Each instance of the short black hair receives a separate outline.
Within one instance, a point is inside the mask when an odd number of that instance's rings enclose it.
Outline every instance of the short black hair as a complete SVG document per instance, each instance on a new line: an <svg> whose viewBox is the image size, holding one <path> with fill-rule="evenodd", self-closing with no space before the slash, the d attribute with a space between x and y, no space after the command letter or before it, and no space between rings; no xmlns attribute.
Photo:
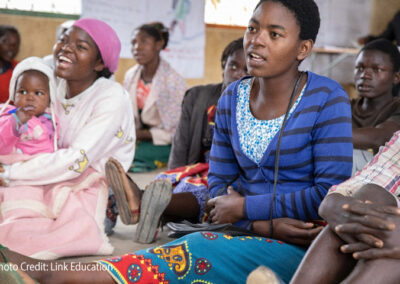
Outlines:
<svg viewBox="0 0 400 284"><path fill-rule="evenodd" d="M135 29L136 30L143 31L147 33L151 36L157 41L164 40L164 44L162 48L162 49L166 49L169 39L169 33L168 28L163 25L163 23L159 22L152 22L150 23L144 24Z"/></svg>
<svg viewBox="0 0 400 284"><path fill-rule="evenodd" d="M364 51L367 50L377 50L389 55L391 62L393 66L393 71L395 72L399 72L400 70L400 53L397 47L390 41L386 39L378 39L372 41L368 43L360 50L359 54Z"/></svg>
<svg viewBox="0 0 400 284"><path fill-rule="evenodd" d="M227 45L224 50L221 57L221 65L222 69L224 69L228 58L230 56L235 52L238 50L243 50L243 37L234 40Z"/></svg>
<svg viewBox="0 0 400 284"><path fill-rule="evenodd" d="M300 33L299 38L302 40L306 40L311 39L315 42L319 29L320 25L320 16L318 7L314 1L315 0L260 0L255 9L256 10L262 3L270 1L280 3L293 13L297 21L300 28Z"/></svg>
<svg viewBox="0 0 400 284"><path fill-rule="evenodd" d="M20 35L18 29L16 27L9 25L0 25L0 38L4 36L5 34L9 32L13 33L17 35L19 42L20 40Z"/></svg>

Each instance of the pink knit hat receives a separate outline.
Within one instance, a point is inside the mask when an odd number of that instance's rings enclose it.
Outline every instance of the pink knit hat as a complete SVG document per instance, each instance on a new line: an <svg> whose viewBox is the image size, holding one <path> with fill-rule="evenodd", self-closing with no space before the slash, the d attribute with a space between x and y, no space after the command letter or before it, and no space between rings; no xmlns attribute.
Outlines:
<svg viewBox="0 0 400 284"><path fill-rule="evenodd" d="M99 50L104 63L105 67L108 67L111 72L115 72L117 69L119 60L119 56L121 48L121 43L116 33L109 25L102 21L97 19L89 18L82 18L74 22L73 26L79 27L85 31L89 34L96 44Z"/></svg>

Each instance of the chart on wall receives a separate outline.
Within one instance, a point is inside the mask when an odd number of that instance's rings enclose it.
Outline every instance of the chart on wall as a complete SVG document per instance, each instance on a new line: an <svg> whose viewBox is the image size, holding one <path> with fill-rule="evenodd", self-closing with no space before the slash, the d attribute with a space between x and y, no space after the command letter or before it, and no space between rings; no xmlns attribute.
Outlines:
<svg viewBox="0 0 400 284"><path fill-rule="evenodd" d="M142 24L156 21L160 21L169 29L170 37L168 45L166 49L162 51L162 57L166 59L172 66L176 70L186 78L203 78L204 68L205 32L204 15L204 0L115 0L111 1L101 0L82 0L82 17L90 17L100 19L106 22L115 29L122 43L121 58L132 58L130 42L133 30Z"/></svg>

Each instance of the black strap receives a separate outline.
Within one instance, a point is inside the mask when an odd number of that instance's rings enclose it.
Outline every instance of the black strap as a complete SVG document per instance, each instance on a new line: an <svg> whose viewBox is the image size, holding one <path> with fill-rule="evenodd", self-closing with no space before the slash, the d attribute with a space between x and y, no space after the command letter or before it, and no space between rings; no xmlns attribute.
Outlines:
<svg viewBox="0 0 400 284"><path fill-rule="evenodd" d="M272 239L273 235L273 218L272 218L275 208L276 190L278 177L279 167L280 148L281 142L282 137L290 111L292 105L303 75L303 72L300 72L299 76L296 82L289 101L288 105L282 124L278 139L276 150L274 169L274 178L273 193L271 201L270 212L270 236Z"/></svg>

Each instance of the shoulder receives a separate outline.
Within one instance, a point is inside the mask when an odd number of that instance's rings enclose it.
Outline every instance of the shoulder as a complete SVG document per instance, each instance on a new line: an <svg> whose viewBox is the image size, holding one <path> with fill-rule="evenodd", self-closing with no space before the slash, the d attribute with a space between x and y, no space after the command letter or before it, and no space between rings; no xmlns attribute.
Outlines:
<svg viewBox="0 0 400 284"><path fill-rule="evenodd" d="M399 113L400 109L400 97L393 97L392 103L392 107L393 109L396 113L396 115Z"/></svg>
<svg viewBox="0 0 400 284"><path fill-rule="evenodd" d="M244 77L239 80L235 81L228 85L222 94L218 104L223 104L227 105L228 104L235 103L236 99L236 96L238 92L249 92L251 88L251 83L254 77L250 76L245 76L247 77Z"/></svg>
<svg viewBox="0 0 400 284"><path fill-rule="evenodd" d="M12 69L13 68L20 62L16 60L12 60L11 65L12 65Z"/></svg>
<svg viewBox="0 0 400 284"><path fill-rule="evenodd" d="M305 93L305 97L313 97L313 99L320 100L324 98L325 100L329 99L333 99L335 97L343 97L349 103L349 99L347 94L341 85L337 82L331 79L324 76L318 75L309 71L307 72L309 77L307 83L306 91Z"/></svg>
<svg viewBox="0 0 400 284"><path fill-rule="evenodd" d="M177 72L166 60L160 57L160 59L159 70L162 75L163 76L172 77L176 80L181 80L179 81L185 82L185 81L182 75Z"/></svg>
<svg viewBox="0 0 400 284"><path fill-rule="evenodd" d="M207 97L216 95L216 93L220 93L222 88L222 83L218 83L220 84L211 84L205 85L195 86L187 90L185 94L185 100L196 100L200 98L201 97Z"/></svg>
<svg viewBox="0 0 400 284"><path fill-rule="evenodd" d="M140 66L141 65L137 64L127 70L125 73L124 77L127 78L134 76L135 73L139 70Z"/></svg>
<svg viewBox="0 0 400 284"><path fill-rule="evenodd" d="M94 84L94 97L98 97L98 101L113 105L121 105L130 104L129 97L126 91L121 84L115 81L109 79L103 78L98 78Z"/></svg>

